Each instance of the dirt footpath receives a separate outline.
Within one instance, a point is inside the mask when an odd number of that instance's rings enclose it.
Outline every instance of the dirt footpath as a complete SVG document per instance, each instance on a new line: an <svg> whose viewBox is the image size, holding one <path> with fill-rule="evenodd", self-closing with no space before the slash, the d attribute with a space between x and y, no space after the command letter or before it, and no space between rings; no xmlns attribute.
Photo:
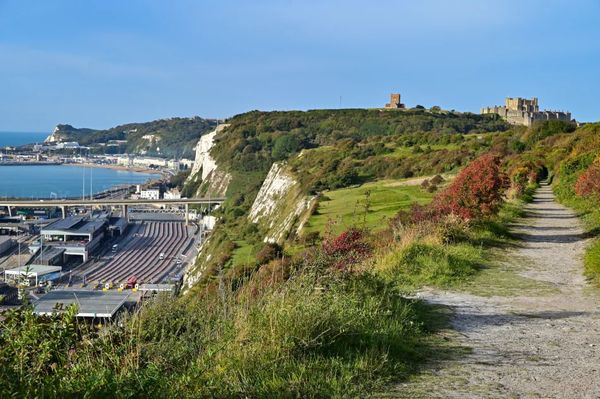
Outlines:
<svg viewBox="0 0 600 399"><path fill-rule="evenodd" d="M528 216L513 227L522 239L520 247L508 250L507 257L519 262L518 275L555 287L543 292L523 290L515 296L500 296L482 297L469 294L429 292L420 294L424 299L449 306L454 312L452 323L461 345L471 348L471 354L441 363L434 370L398 387L401 396L421 398L600 398L600 290L591 287L584 279L582 259L587 241L582 235L583 229L573 212L556 202L550 188L544 185L538 191L533 202L527 206Z"/></svg>

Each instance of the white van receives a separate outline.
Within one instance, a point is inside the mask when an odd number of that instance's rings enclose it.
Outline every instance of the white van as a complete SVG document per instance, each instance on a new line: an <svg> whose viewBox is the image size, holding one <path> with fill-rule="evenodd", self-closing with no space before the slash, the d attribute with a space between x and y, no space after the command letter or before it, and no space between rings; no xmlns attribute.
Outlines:
<svg viewBox="0 0 600 399"><path fill-rule="evenodd" d="M112 247L112 253L116 253L118 249L118 244L114 244Z"/></svg>

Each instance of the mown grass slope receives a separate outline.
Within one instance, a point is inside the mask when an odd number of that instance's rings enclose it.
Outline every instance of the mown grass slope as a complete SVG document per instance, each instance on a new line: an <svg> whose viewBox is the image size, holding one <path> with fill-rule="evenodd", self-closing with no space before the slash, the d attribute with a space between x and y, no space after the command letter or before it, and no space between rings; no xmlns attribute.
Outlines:
<svg viewBox="0 0 600 399"><path fill-rule="evenodd" d="M304 227L305 232L318 232L322 234L329 228L332 233L338 233L353 226L360 226L378 231L386 228L390 218L396 215L398 211L408 209L415 204L424 204L430 201L433 195L418 184L403 180L381 180L383 181L370 182L360 186L328 191L324 193L315 212Z"/></svg>

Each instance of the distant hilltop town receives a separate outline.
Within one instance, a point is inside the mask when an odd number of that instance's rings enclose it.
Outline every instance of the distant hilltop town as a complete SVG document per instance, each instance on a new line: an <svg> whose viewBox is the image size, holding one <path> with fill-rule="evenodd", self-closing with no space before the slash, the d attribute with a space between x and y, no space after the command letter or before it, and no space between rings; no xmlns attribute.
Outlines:
<svg viewBox="0 0 600 399"><path fill-rule="evenodd" d="M529 126L536 121L555 120L568 121L572 121L571 112L545 110L540 112L539 108L538 99L535 97L528 99L518 97L516 98L508 98L505 99L505 105L501 106L485 107L481 109L481 114L497 114L511 124Z"/></svg>

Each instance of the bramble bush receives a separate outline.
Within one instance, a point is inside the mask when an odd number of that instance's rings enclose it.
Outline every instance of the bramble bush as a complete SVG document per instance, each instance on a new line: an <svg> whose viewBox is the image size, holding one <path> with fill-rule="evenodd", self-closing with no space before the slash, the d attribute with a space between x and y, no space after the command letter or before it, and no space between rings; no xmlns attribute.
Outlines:
<svg viewBox="0 0 600 399"><path fill-rule="evenodd" d="M366 235L364 231L356 228L350 228L336 237L330 238L324 241L322 245L323 253L330 259L335 268L344 271L348 271L354 265L369 257L372 251L372 247L366 240Z"/></svg>
<svg viewBox="0 0 600 399"><path fill-rule="evenodd" d="M580 174L576 182L575 187L575 193L580 196L593 196L600 199L600 166L596 164L591 164L584 172Z"/></svg>
<svg viewBox="0 0 600 399"><path fill-rule="evenodd" d="M496 213L502 203L504 191L507 187L507 179L505 174L501 169L501 158L489 153L481 156L472 162L461 171L450 185L436 196L431 205L433 213L440 216L453 214L468 220L490 216Z"/></svg>

